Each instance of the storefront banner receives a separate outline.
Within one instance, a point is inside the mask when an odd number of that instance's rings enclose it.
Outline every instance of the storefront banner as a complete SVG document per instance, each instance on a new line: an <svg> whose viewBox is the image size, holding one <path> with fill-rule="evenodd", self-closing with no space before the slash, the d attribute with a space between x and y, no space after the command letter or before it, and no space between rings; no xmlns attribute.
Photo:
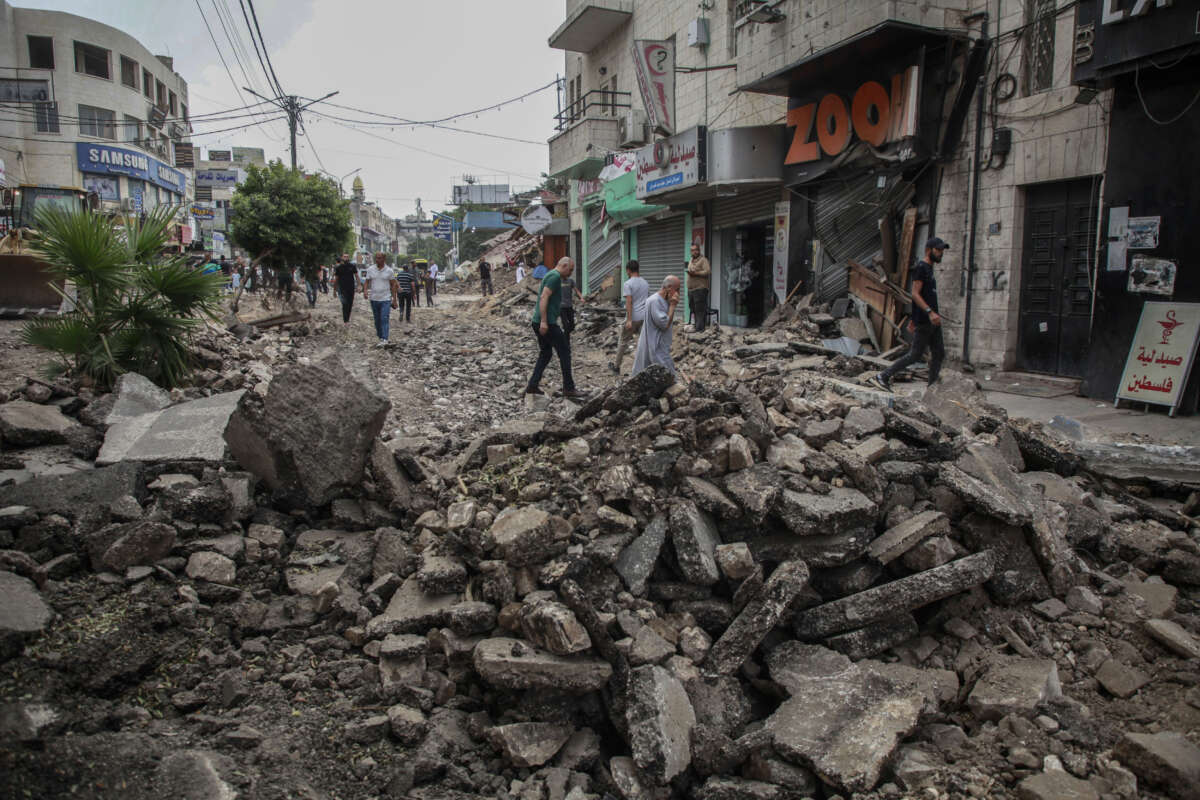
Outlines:
<svg viewBox="0 0 1200 800"><path fill-rule="evenodd" d="M215 210L213 207L202 205L198 203L191 206L191 211L192 215L199 220L213 220Z"/></svg>
<svg viewBox="0 0 1200 800"><path fill-rule="evenodd" d="M197 187L224 188L232 188L244 181L246 176L243 170L235 168L219 169L197 170L195 179Z"/></svg>
<svg viewBox="0 0 1200 800"><path fill-rule="evenodd" d="M232 160L231 150L210 150L208 152L208 160L216 162L231 162Z"/></svg>
<svg viewBox="0 0 1200 800"><path fill-rule="evenodd" d="M676 132L675 109L675 44L673 40L633 40L633 60L640 93L652 129L663 135L670 136Z"/></svg>
<svg viewBox="0 0 1200 800"><path fill-rule="evenodd" d="M1143 307L1118 389L1116 401L1125 400L1169 406L1172 414L1179 403L1194 361L1200 330L1200 303L1146 302Z"/></svg>
<svg viewBox="0 0 1200 800"><path fill-rule="evenodd" d="M691 244L699 247L702 254L706 254L706 233L707 221L705 217L695 216L692 221L692 231Z"/></svg>
<svg viewBox="0 0 1200 800"><path fill-rule="evenodd" d="M790 201L785 200L775 203L774 224L773 270L773 289L779 303L783 304L786 300L788 269L788 253L790 218Z"/></svg>
<svg viewBox="0 0 1200 800"><path fill-rule="evenodd" d="M120 199L119 188L119 178L97 175L84 174L83 179L84 187L88 193L95 193L101 200L116 201Z"/></svg>
<svg viewBox="0 0 1200 800"><path fill-rule="evenodd" d="M697 126L674 136L659 140L638 150L636 156L636 196L640 199L701 184L706 178L706 152L707 136L705 126Z"/></svg>
<svg viewBox="0 0 1200 800"><path fill-rule="evenodd" d="M78 167L83 173L124 175L149 182L179 194L184 194L186 189L186 177L184 173L140 152L115 146L78 142L76 148Z"/></svg>

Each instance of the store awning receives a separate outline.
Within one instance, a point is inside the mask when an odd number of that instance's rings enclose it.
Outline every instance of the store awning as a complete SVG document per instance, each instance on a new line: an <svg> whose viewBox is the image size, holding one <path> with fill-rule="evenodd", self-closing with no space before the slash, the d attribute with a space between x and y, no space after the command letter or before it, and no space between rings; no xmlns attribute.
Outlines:
<svg viewBox="0 0 1200 800"><path fill-rule="evenodd" d="M615 223L625 225L658 212L666 210L667 206L648 204L636 198L636 176L632 171L607 182L603 189L606 215Z"/></svg>
<svg viewBox="0 0 1200 800"><path fill-rule="evenodd" d="M784 68L746 84L739 86L739 90L784 96L794 96L836 75L852 74L864 65L884 61L901 52L910 51L922 45L940 44L951 38L967 39L965 32L930 28L903 22L889 20L829 47L800 59Z"/></svg>

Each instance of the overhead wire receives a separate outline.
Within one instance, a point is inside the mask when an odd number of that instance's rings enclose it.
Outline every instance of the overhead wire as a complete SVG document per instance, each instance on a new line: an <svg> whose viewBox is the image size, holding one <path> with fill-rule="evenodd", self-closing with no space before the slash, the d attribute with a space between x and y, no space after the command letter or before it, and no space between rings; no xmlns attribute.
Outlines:
<svg viewBox="0 0 1200 800"><path fill-rule="evenodd" d="M261 31L255 8L252 0L244 0L244 3L249 6L250 12L253 19L254 31L251 33L257 32L258 40L262 47L263 56L266 61L266 65L269 70L269 74L278 95L282 96L286 94L274 70L266 43Z"/></svg>
<svg viewBox="0 0 1200 800"><path fill-rule="evenodd" d="M464 112L441 118L428 120L415 120L394 115L371 111L326 101L322 103L333 107L393 120L409 125L432 125L448 122L502 108L508 105L519 102L557 85L557 79L547 84L515 97L482 108Z"/></svg>
<svg viewBox="0 0 1200 800"><path fill-rule="evenodd" d="M244 50L244 45L241 41L240 36L235 37L232 31L237 29L231 30L232 18L228 26L225 19L222 15L217 0L211 0L215 12L226 37L230 44L234 58L247 85L254 85L254 81L252 81L243 62L240 50ZM264 128L265 133L276 142L281 142L283 139L274 132ZM228 8L226 5L226 14L228 14ZM224 5L224 0L222 0L222 5ZM241 96L239 88L239 96Z"/></svg>
<svg viewBox="0 0 1200 800"><path fill-rule="evenodd" d="M239 4L247 27L250 33L251 42L253 46L261 68L266 79L268 86L272 86L271 81L271 74L260 50L258 41L254 35L254 28L251 22L246 7L245 0L239 0ZM272 93L282 94L281 90L272 87Z"/></svg>
<svg viewBox="0 0 1200 800"><path fill-rule="evenodd" d="M473 135L505 141L542 146L548 145L545 141L526 139L481 131L476 131L438 124L421 124L405 125L393 123L350 119L310 109L311 114L327 119L341 122L352 125L365 125L375 127L386 127L390 129L401 128L429 128Z"/></svg>

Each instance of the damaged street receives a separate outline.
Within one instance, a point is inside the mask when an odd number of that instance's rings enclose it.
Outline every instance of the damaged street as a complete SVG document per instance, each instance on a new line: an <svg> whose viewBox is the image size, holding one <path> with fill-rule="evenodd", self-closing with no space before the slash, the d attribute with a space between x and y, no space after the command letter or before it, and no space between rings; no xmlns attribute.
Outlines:
<svg viewBox="0 0 1200 800"><path fill-rule="evenodd" d="M445 292L379 349L363 309L345 327L330 301L294 322L258 330L243 323L272 314L249 302L231 331L211 325L193 345L205 365L190 388L167 393L135 374L122 375L111 395L17 373L12 328L5 328L4 483L0 490L0 794L6 797L367 798L574 800L841 798L1193 798L1200 775L1199 498L1195 479L1113 476L1078 454L1067 440L988 403L972 377L949 370L928 393L890 395L862 385L871 363L823 349L824 310L796 302L760 331L680 332L673 356L686 381L655 365L631 379L611 375L618 316L584 304L574 344L583 403L547 395L520 394L536 352L526 321L536 283L485 297Z"/></svg>

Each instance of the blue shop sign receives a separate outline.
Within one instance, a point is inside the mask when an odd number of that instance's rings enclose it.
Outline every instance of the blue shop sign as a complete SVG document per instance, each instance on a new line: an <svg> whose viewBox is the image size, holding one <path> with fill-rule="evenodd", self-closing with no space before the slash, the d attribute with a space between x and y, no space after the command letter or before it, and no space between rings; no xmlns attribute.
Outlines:
<svg viewBox="0 0 1200 800"><path fill-rule="evenodd" d="M147 181L176 193L183 195L186 191L186 177L184 173L138 151L114 146L83 142L76 143L78 165L81 172L99 174L117 174Z"/></svg>

